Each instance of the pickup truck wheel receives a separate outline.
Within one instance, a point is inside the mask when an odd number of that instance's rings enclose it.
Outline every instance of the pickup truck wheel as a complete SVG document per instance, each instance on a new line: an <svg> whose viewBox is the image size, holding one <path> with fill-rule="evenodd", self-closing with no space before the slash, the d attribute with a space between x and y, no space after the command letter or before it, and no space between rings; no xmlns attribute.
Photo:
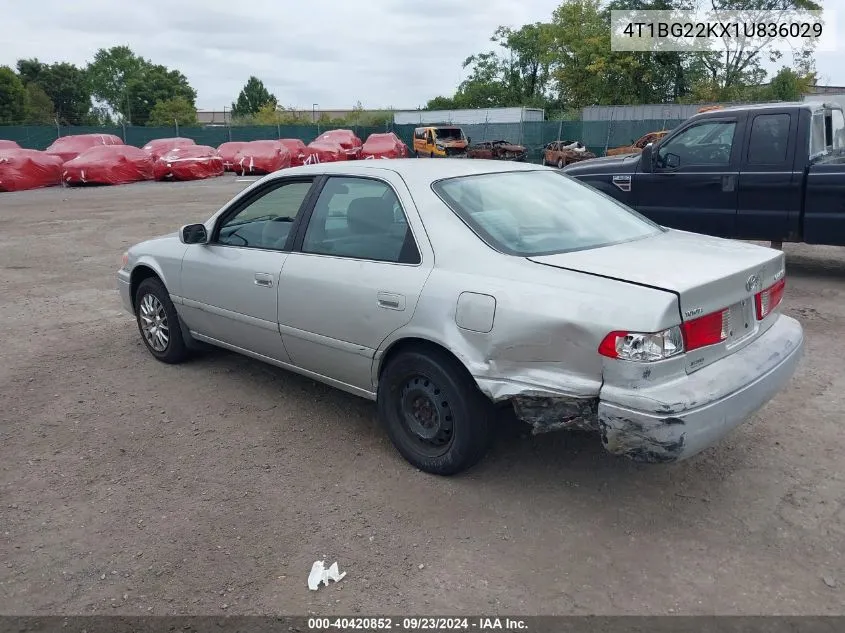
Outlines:
<svg viewBox="0 0 845 633"><path fill-rule="evenodd" d="M155 278L146 278L138 287L135 299L136 318L142 339L148 350L157 360L170 364L180 363L187 358L188 352L182 336L179 318L163 283Z"/></svg>
<svg viewBox="0 0 845 633"><path fill-rule="evenodd" d="M563 169L565 165L564 159L562 157L558 159L557 164L558 169Z"/></svg>
<svg viewBox="0 0 845 633"><path fill-rule="evenodd" d="M494 409L491 402L481 393L465 369L446 354L435 350L412 349L401 353L388 361L380 379L377 400L379 416L393 444L406 460L424 472L440 475L454 475L471 467L484 456L490 445L490 422Z"/></svg>

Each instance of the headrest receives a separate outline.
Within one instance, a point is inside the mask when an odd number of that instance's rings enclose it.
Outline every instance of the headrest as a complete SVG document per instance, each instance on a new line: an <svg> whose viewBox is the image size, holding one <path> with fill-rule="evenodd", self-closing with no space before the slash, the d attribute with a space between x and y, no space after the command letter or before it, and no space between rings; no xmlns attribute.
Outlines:
<svg viewBox="0 0 845 633"><path fill-rule="evenodd" d="M393 205L379 197L353 199L348 208L347 215L347 223L350 231L359 234L372 234L389 233L394 222Z"/></svg>

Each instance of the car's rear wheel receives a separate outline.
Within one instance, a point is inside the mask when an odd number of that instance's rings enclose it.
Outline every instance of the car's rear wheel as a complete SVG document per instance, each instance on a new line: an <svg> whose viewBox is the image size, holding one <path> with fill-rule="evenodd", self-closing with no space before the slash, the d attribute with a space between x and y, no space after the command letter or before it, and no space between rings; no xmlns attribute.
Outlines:
<svg viewBox="0 0 845 633"><path fill-rule="evenodd" d="M406 460L421 470L436 475L453 475L471 467L483 457L489 448L491 420L494 410L492 404L479 390L465 369L446 353L432 349L413 348L402 352L389 360L380 378L377 399L379 415L393 444Z"/></svg>
<svg viewBox="0 0 845 633"><path fill-rule="evenodd" d="M182 362L187 357L188 353L182 334L178 315L162 282L155 278L147 278L140 283L135 296L135 306L136 318L143 341L150 353L158 360L171 364Z"/></svg>
<svg viewBox="0 0 845 633"><path fill-rule="evenodd" d="M561 158L563 157L559 158L557 162L557 166L559 169L563 169L565 165L565 162L563 158Z"/></svg>

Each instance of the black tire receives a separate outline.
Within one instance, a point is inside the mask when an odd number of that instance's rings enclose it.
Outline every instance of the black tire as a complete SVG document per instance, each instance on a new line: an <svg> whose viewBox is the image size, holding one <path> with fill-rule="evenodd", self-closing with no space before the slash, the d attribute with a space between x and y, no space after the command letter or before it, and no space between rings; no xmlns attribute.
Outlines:
<svg viewBox="0 0 845 633"><path fill-rule="evenodd" d="M185 360L189 354L183 338L179 318L174 306L164 285L158 278L151 277L144 280L140 283L135 296L135 306L136 320L142 340L150 353L159 361L170 364L176 364ZM162 340L152 333L149 338L144 329L144 321L148 321L150 308L159 315L161 315L156 306L160 306L164 316L163 320L158 315L159 321L155 327L165 328L167 340L165 345L161 345ZM146 303L150 296L150 304ZM143 313L148 316L145 320Z"/></svg>
<svg viewBox="0 0 845 633"><path fill-rule="evenodd" d="M406 460L424 472L446 476L456 474L473 466L487 453L492 437L491 428L495 407L478 389L468 372L452 358L439 350L418 348L413 348L401 352L389 360L380 377L377 401L379 417L395 447Z"/></svg>
<svg viewBox="0 0 845 633"><path fill-rule="evenodd" d="M430 156L428 157L433 158L435 157L435 153L432 151L431 153L430 151Z"/></svg>
<svg viewBox="0 0 845 633"><path fill-rule="evenodd" d="M565 162L563 158L562 157L558 159L557 164L558 169L563 169L565 165Z"/></svg>

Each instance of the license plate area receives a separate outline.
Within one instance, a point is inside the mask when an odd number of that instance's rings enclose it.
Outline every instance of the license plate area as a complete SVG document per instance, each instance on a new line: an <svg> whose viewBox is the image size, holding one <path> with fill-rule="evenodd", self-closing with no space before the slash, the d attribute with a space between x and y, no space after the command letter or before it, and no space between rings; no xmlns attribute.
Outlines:
<svg viewBox="0 0 845 633"><path fill-rule="evenodd" d="M729 311L728 334L726 341L726 347L729 349L743 342L756 333L757 325L754 310L754 299L749 297L738 302L730 306Z"/></svg>

